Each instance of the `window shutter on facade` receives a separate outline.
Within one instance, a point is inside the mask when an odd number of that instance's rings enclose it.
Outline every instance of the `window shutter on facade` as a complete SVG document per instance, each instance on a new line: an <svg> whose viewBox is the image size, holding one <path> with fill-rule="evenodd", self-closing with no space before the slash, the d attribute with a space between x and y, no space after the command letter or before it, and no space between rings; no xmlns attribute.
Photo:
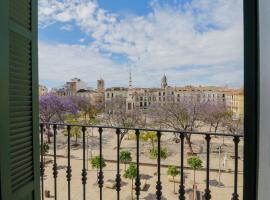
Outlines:
<svg viewBox="0 0 270 200"><path fill-rule="evenodd" d="M0 94L0 156L1 200L35 200L40 199L39 172L39 159L38 102L38 76L37 53L37 0L1 0L0 3Z"/></svg>

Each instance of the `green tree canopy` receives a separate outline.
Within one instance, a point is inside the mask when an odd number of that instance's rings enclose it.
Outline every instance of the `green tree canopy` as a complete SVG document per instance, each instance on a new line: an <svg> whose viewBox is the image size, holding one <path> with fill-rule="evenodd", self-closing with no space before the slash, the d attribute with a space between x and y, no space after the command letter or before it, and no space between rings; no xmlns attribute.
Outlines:
<svg viewBox="0 0 270 200"><path fill-rule="evenodd" d="M137 169L135 165L134 164L130 164L127 170L125 170L124 174L124 178L126 178L132 180L135 178L136 178L137 173Z"/></svg>
<svg viewBox="0 0 270 200"><path fill-rule="evenodd" d="M135 165L134 164L130 164L127 170L125 170L124 174L124 178L126 178L131 180L131 199L133 200L133 180L136 178L137 174L137 169Z"/></svg>
<svg viewBox="0 0 270 200"><path fill-rule="evenodd" d="M81 127L77 126L72 126L70 132L70 136L74 138L75 138L75 144L78 145L78 138L82 137L81 136ZM65 123L68 124L77 124L81 123L79 121L79 116L73 116L70 115L66 116L66 118ZM64 131L64 135L67 136L68 134L66 128Z"/></svg>
<svg viewBox="0 0 270 200"><path fill-rule="evenodd" d="M187 161L188 165L193 169L194 173L194 186L196 183L196 176L195 174L197 169L203 168L202 167L202 160L197 156L192 156L188 158Z"/></svg>
<svg viewBox="0 0 270 200"><path fill-rule="evenodd" d="M127 150L124 150L120 152L120 162L125 164L125 168L126 170L126 165L127 163L132 161L132 159L131 152Z"/></svg>
<svg viewBox="0 0 270 200"><path fill-rule="evenodd" d="M97 182L98 180L98 171L101 167L102 168L106 167L106 164L104 158L101 156L100 155L93 157L90 161L91 165L93 169L96 169L97 175Z"/></svg>
<svg viewBox="0 0 270 200"><path fill-rule="evenodd" d="M161 159L165 160L168 156L168 152L167 148L163 147L165 148L161 148L160 151L160 155ZM153 159L157 159L158 155L158 148L154 147L156 148L151 149L150 152L150 158Z"/></svg>
<svg viewBox="0 0 270 200"><path fill-rule="evenodd" d="M176 166L169 166L167 172L167 174L173 177L174 189L174 194L176 192L175 185L175 179L174 179L178 174L179 176L180 171L178 170Z"/></svg>
<svg viewBox="0 0 270 200"><path fill-rule="evenodd" d="M104 158L99 155L94 157L93 157L90 162L91 162L91 164L92 168L99 169L100 169L100 159L101 161L101 168L107 167L106 166L106 164Z"/></svg>
<svg viewBox="0 0 270 200"><path fill-rule="evenodd" d="M167 172L167 174L173 177L177 176L178 174L179 176L180 171L178 170L176 166L169 166Z"/></svg>
<svg viewBox="0 0 270 200"><path fill-rule="evenodd" d="M192 156L188 158L187 161L188 165L193 169L195 170L198 169L202 168L202 160L197 156Z"/></svg>
<svg viewBox="0 0 270 200"><path fill-rule="evenodd" d="M152 131L144 131L140 134L140 138L142 141L146 141L151 143L152 149L156 148L155 147L155 143L157 140L157 136L156 132Z"/></svg>

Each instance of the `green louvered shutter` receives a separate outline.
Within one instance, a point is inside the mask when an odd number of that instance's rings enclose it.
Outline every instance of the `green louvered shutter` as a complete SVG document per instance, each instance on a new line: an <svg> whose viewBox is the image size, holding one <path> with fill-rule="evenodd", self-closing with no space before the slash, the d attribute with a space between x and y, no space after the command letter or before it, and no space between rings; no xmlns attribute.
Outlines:
<svg viewBox="0 0 270 200"><path fill-rule="evenodd" d="M0 143L1 191L1 200L36 200L40 199L39 172L39 154L38 131L38 80L37 49L37 0L0 0L0 92Z"/></svg>

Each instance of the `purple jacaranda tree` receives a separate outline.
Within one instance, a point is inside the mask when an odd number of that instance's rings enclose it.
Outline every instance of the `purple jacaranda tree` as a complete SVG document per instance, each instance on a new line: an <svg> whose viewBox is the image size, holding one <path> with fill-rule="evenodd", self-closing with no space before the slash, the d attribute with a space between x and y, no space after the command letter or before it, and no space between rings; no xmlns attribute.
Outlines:
<svg viewBox="0 0 270 200"><path fill-rule="evenodd" d="M158 106L154 107L152 112L153 114L153 118L155 118L155 123L159 124L161 129L162 128L167 128L179 131L179 132L183 131L186 133L185 135L189 148L191 154L193 154L193 150L191 140L191 134L187 133L190 131L194 131L198 126L201 114L201 108L202 106L200 102L190 101L185 101L175 102L176 101L168 103ZM179 137L179 133L174 136Z"/></svg>
<svg viewBox="0 0 270 200"><path fill-rule="evenodd" d="M209 130L210 132L214 131L216 133L221 126L228 120L230 120L232 115L230 111L224 102L208 102L204 104L203 104L202 108L201 117L202 121L209 125Z"/></svg>
<svg viewBox="0 0 270 200"><path fill-rule="evenodd" d="M99 103L93 102L90 98L78 96L76 96L72 97L73 100L77 106L78 110L83 117L85 123L88 123L87 117L88 115L89 120L94 119L97 115L99 113L104 109L102 109L103 107L101 103Z"/></svg>
<svg viewBox="0 0 270 200"><path fill-rule="evenodd" d="M136 108L132 110L127 110L126 107L126 100L122 97L115 97L114 99L106 102L106 109L105 107L106 112L104 115L104 119L105 123L110 125L113 126L122 127L124 128L120 130L120 137L119 142L121 146L121 144L124 138L128 133L128 128L133 128L137 127L140 128L145 127L145 123L143 111L137 108Z"/></svg>
<svg viewBox="0 0 270 200"><path fill-rule="evenodd" d="M46 94L48 95L41 96L39 100L39 105L40 121L43 122L49 122L53 123L60 122L64 122L64 119L67 114L76 115L78 110L77 106L73 99L70 97L65 97L59 96L52 94ZM50 127L46 126L48 139L48 143L50 143L50 137L51 133L49 133L49 128Z"/></svg>
<svg viewBox="0 0 270 200"><path fill-rule="evenodd" d="M226 129L228 131L231 133L236 134L242 134L243 136L244 132L244 124L242 119L236 119L230 118L224 122L223 125Z"/></svg>

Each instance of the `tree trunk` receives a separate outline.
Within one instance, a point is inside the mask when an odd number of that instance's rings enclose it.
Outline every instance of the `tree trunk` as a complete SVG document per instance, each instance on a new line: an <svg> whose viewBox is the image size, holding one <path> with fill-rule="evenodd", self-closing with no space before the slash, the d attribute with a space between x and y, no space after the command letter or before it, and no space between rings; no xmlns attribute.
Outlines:
<svg viewBox="0 0 270 200"><path fill-rule="evenodd" d="M152 149L156 148L155 147L154 145L155 145L153 138L151 141Z"/></svg>
<svg viewBox="0 0 270 200"><path fill-rule="evenodd" d="M196 185L195 172L195 168L194 171L194 187Z"/></svg>
<svg viewBox="0 0 270 200"><path fill-rule="evenodd" d="M84 114L85 124L87 121L87 114L86 113Z"/></svg>
<svg viewBox="0 0 270 200"><path fill-rule="evenodd" d="M195 200L195 194L196 196L195 189L196 182L195 177L195 168L194 171L194 178L193 191L193 200Z"/></svg>
<svg viewBox="0 0 270 200"><path fill-rule="evenodd" d="M97 170L97 184L98 182L98 168Z"/></svg>
<svg viewBox="0 0 270 200"><path fill-rule="evenodd" d="M120 133L119 146L120 148L123 138L124 140L124 137L128 132L129 131L125 131Z"/></svg>
<svg viewBox="0 0 270 200"><path fill-rule="evenodd" d="M133 200L133 179L130 181L132 181L131 188L131 196L132 200Z"/></svg>
<svg viewBox="0 0 270 200"><path fill-rule="evenodd" d="M173 176L174 189L174 193L176 193L175 188L175 177Z"/></svg>
<svg viewBox="0 0 270 200"><path fill-rule="evenodd" d="M48 124L46 127L47 136L47 140L49 144L51 143L50 134L50 126Z"/></svg>
<svg viewBox="0 0 270 200"><path fill-rule="evenodd" d="M191 154L195 154L194 153L192 146L191 139L191 134L186 134L186 140L188 144L189 149Z"/></svg>
<svg viewBox="0 0 270 200"><path fill-rule="evenodd" d="M214 129L215 133L216 133L218 129L219 125L219 123L217 123L215 127L215 131Z"/></svg>
<svg viewBox="0 0 270 200"><path fill-rule="evenodd" d="M47 132L47 140L49 144L51 143L50 134L48 130Z"/></svg>

